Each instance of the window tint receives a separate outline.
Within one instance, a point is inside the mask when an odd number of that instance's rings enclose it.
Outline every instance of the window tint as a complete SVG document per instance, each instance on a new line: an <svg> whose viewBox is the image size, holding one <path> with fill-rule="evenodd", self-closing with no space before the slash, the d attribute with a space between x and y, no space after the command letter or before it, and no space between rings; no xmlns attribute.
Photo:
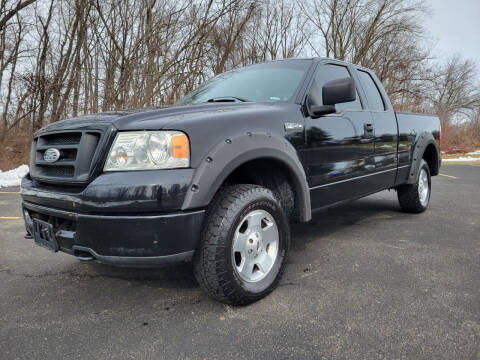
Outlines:
<svg viewBox="0 0 480 360"><path fill-rule="evenodd" d="M369 103L369 109L372 110L381 110L381 111L385 110L385 106L381 96L377 87L375 83L370 74L364 71L360 70L358 72L362 85L366 91Z"/></svg>
<svg viewBox="0 0 480 360"><path fill-rule="evenodd" d="M351 77L346 67L338 65L327 64L325 65L321 65L317 72L315 76L315 82L313 86L318 88L312 89L315 93L315 99L318 104L323 104L322 95L321 89L327 82L348 77ZM362 106L357 91L355 100L351 102L336 104L336 111L340 112L347 109L350 110L361 110Z"/></svg>

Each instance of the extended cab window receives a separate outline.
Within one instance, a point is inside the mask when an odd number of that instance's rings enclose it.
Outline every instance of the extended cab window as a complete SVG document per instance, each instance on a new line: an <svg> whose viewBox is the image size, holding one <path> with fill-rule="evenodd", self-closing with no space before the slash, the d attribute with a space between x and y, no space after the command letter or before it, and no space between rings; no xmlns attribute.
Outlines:
<svg viewBox="0 0 480 360"><path fill-rule="evenodd" d="M323 104L323 100L321 99L322 93L321 89L327 82L348 77L352 77L346 67L339 65L327 64L320 66L315 76L315 81L313 85L318 87L318 91L315 91L317 97L316 102L319 104ZM335 105L337 113L345 110L361 110L362 106L357 92L355 101L350 102L337 104Z"/></svg>
<svg viewBox="0 0 480 360"><path fill-rule="evenodd" d="M311 61L305 60L285 60L246 67L221 74L204 83L177 103L180 105L194 104L231 98L230 99L242 101L266 102L287 101L292 97L299 86L306 72L311 65Z"/></svg>
<svg viewBox="0 0 480 360"><path fill-rule="evenodd" d="M385 111L385 106L383 100L377 86L369 73L361 70L358 71L358 72L362 85L366 91L369 103L369 110L374 110Z"/></svg>

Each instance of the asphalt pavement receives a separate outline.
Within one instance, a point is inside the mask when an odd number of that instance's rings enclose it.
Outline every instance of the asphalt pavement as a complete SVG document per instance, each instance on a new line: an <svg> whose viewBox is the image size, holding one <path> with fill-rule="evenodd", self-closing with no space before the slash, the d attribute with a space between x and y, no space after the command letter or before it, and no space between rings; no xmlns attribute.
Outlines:
<svg viewBox="0 0 480 360"><path fill-rule="evenodd" d="M433 177L433 192L429 209L421 215L400 213L395 191L386 191L337 208L315 214L311 223L292 226L292 249L285 274L278 288L263 300L245 307L232 307L212 301L198 287L188 265L153 270L115 268L93 263L83 263L64 253L52 253L23 238L24 232L18 188L0 188L0 359L343 359L480 359L480 166L454 165L441 167L441 176Z"/></svg>

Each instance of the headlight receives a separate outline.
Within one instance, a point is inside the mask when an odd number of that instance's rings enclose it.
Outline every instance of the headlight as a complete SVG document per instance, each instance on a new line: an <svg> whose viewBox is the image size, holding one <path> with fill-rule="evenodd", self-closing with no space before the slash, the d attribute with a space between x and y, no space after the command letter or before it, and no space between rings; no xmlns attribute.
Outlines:
<svg viewBox="0 0 480 360"><path fill-rule="evenodd" d="M118 133L108 155L104 171L146 170L151 169L185 168L189 166L189 142L187 137L184 133L177 131L130 131Z"/></svg>

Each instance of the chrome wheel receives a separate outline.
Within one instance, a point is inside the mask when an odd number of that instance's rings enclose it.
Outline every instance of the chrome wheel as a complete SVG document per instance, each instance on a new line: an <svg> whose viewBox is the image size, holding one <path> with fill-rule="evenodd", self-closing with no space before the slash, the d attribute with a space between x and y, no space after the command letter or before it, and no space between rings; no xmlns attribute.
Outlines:
<svg viewBox="0 0 480 360"><path fill-rule="evenodd" d="M254 210L245 216L240 223L235 232L232 249L232 259L234 268L241 279L248 282L257 282L263 279L272 269L278 254L279 244L279 234L277 225L272 215L264 210Z"/></svg>
<svg viewBox="0 0 480 360"><path fill-rule="evenodd" d="M423 168L422 168L420 172L418 183L418 193L420 202L422 206L426 207L428 202L430 189L429 188L429 184L427 171Z"/></svg>

